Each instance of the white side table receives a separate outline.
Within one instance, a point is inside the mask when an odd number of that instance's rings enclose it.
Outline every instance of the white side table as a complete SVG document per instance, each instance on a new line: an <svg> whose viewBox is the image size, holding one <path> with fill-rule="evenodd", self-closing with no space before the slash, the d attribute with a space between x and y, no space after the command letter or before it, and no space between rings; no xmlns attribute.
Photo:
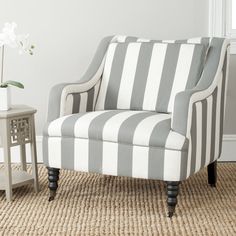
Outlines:
<svg viewBox="0 0 236 236"><path fill-rule="evenodd" d="M7 201L11 201L12 197L12 189L23 185L30 184L34 184L35 191L38 192L39 190L38 180L37 161L36 146L35 129L34 114L36 113L36 109L23 105L14 105L10 110L6 111L0 111L0 145L3 149L4 157L4 171L0 172L0 190L5 190L6 194ZM21 171L13 171L11 168L11 153L10 148L18 145L20 146L21 160ZM27 173L26 162L26 155L25 144L30 143L31 148L32 170L32 175Z"/></svg>

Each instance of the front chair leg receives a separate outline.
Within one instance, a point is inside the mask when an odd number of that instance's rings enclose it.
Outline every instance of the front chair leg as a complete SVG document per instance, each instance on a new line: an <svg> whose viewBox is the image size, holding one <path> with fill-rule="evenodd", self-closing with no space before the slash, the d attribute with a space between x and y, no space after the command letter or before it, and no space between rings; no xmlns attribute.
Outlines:
<svg viewBox="0 0 236 236"><path fill-rule="evenodd" d="M208 168L208 184L212 187L216 187L217 177L217 161L214 162L208 165L207 170Z"/></svg>
<svg viewBox="0 0 236 236"><path fill-rule="evenodd" d="M174 181L171 181L167 182L167 197L168 213L168 217L172 217L175 211L175 208L177 204L177 198L179 191L179 186L180 182Z"/></svg>
<svg viewBox="0 0 236 236"><path fill-rule="evenodd" d="M56 191L58 187L58 183L60 170L56 168L47 167L48 171L48 182L49 180L48 188L50 189L50 193L49 200L50 201L54 200L56 193Z"/></svg>

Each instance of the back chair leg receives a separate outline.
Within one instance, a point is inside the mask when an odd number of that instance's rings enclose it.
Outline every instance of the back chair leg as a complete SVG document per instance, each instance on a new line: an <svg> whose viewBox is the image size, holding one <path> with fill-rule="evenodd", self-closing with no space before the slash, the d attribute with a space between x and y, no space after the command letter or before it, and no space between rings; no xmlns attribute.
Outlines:
<svg viewBox="0 0 236 236"><path fill-rule="evenodd" d="M48 180L49 182L48 187L50 190L50 192L49 201L55 200L54 199L56 195L56 192L58 187L58 183L60 170L56 168L47 167L48 171Z"/></svg>
<svg viewBox="0 0 236 236"><path fill-rule="evenodd" d="M214 162L208 165L207 170L208 168L208 184L212 187L216 187L217 177L217 161Z"/></svg>
<svg viewBox="0 0 236 236"><path fill-rule="evenodd" d="M172 217L175 211L175 208L177 204L177 198L179 191L179 186L180 182L169 181L168 183L167 181L167 197L168 213L168 217Z"/></svg>

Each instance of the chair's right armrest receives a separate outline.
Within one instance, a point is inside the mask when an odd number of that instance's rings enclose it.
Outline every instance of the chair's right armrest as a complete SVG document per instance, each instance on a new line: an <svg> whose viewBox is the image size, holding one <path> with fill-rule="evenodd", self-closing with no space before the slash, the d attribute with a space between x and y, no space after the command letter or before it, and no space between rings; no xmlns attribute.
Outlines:
<svg viewBox="0 0 236 236"><path fill-rule="evenodd" d="M104 38L100 43L97 50L95 55L88 69L82 78L78 81L71 83L63 83L56 85L51 89L49 98L48 109L48 114L47 121L49 122L62 116L74 113L90 111L94 108L95 102L99 87L104 65L106 52L109 45L114 36L110 36Z"/></svg>

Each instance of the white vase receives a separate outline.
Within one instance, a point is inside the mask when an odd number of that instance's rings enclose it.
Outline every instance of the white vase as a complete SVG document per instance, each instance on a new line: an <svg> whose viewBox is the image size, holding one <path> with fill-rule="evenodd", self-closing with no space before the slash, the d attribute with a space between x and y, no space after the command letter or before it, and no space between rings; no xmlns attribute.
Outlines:
<svg viewBox="0 0 236 236"><path fill-rule="evenodd" d="M9 87L3 88L0 87L0 111L6 111L10 109L11 102L10 89Z"/></svg>

